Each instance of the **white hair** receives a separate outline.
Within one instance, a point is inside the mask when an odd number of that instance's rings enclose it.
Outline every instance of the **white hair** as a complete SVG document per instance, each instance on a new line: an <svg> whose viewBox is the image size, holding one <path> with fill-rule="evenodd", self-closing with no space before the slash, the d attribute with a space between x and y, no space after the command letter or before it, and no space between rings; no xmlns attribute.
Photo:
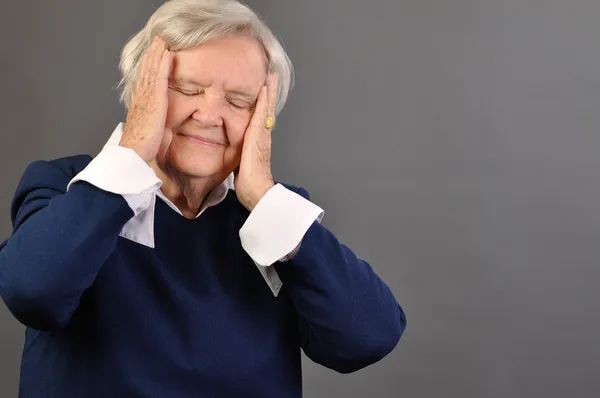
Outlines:
<svg viewBox="0 0 600 398"><path fill-rule="evenodd" d="M144 28L130 38L122 49L119 67L122 76L118 86L121 90L120 99L128 109L141 60L146 50L150 45L154 36L159 34L166 42L168 47L173 51L195 47L211 39L239 34L247 35L257 41L263 49L266 60L267 71L278 73L278 86L276 114L283 108L293 84L293 66L283 47L272 32L253 10L236 0L169 0L159 7L150 18Z"/></svg>

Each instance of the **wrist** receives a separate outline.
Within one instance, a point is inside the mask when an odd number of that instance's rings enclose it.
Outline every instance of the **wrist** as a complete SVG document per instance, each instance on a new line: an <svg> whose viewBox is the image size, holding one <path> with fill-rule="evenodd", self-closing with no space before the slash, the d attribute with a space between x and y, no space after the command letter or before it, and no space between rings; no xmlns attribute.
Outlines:
<svg viewBox="0 0 600 398"><path fill-rule="evenodd" d="M146 164L150 164L152 162L153 158L150 157L144 150L139 147L141 146L134 143L133 143L129 140L125 139L121 139L120 143L119 141L119 146L133 150Z"/></svg>
<svg viewBox="0 0 600 398"><path fill-rule="evenodd" d="M275 185L273 181L265 183L254 189L252 193L248 196L246 201L245 206L249 211L253 211L260 201L271 188Z"/></svg>

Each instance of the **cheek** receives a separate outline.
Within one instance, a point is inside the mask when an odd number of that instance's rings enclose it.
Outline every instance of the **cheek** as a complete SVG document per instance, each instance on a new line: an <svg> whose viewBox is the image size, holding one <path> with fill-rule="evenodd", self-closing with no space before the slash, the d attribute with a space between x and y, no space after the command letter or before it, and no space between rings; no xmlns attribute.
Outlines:
<svg viewBox="0 0 600 398"><path fill-rule="evenodd" d="M190 105L190 101L186 101L175 94L169 93L168 100L168 104L166 120L165 126L168 130L184 122L193 112L193 106Z"/></svg>
<svg viewBox="0 0 600 398"><path fill-rule="evenodd" d="M232 147L241 147L243 143L245 133L250 121L250 113L246 114L234 115L229 115L224 121L226 129L228 139Z"/></svg>

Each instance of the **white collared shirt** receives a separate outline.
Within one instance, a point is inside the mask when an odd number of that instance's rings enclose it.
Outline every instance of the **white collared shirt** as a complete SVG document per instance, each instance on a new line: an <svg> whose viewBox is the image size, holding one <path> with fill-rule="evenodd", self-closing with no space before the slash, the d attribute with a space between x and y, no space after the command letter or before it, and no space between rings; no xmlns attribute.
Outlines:
<svg viewBox="0 0 600 398"><path fill-rule="evenodd" d="M122 195L135 214L123 227L120 236L151 248L155 248L154 231L154 217L156 197L164 201L173 211L183 214L161 191L162 182L156 175L151 167L132 149L119 146L124 124L120 122L100 153L91 161L89 165L71 180L68 186L78 181L85 181L103 190ZM269 190L252 211L239 232L240 242L243 248L254 262L275 296L277 296L282 284L272 264L284 258L298 246L306 232L315 220L320 222L324 214L322 209L298 194L289 190L279 183ZM234 178L232 173L223 182L210 192L197 217L201 216L208 207L215 206L224 200L229 190L234 190Z"/></svg>

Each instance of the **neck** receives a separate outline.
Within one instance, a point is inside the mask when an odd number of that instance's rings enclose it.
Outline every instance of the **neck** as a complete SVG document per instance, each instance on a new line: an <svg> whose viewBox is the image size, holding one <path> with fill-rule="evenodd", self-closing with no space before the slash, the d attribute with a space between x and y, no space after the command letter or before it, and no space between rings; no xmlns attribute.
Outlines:
<svg viewBox="0 0 600 398"><path fill-rule="evenodd" d="M157 176L163 183L161 190L164 195L179 209L183 216L189 219L194 219L201 210L209 194L216 186L222 182L213 176L207 177L198 177L190 176L168 167L159 167L155 161L150 164Z"/></svg>

